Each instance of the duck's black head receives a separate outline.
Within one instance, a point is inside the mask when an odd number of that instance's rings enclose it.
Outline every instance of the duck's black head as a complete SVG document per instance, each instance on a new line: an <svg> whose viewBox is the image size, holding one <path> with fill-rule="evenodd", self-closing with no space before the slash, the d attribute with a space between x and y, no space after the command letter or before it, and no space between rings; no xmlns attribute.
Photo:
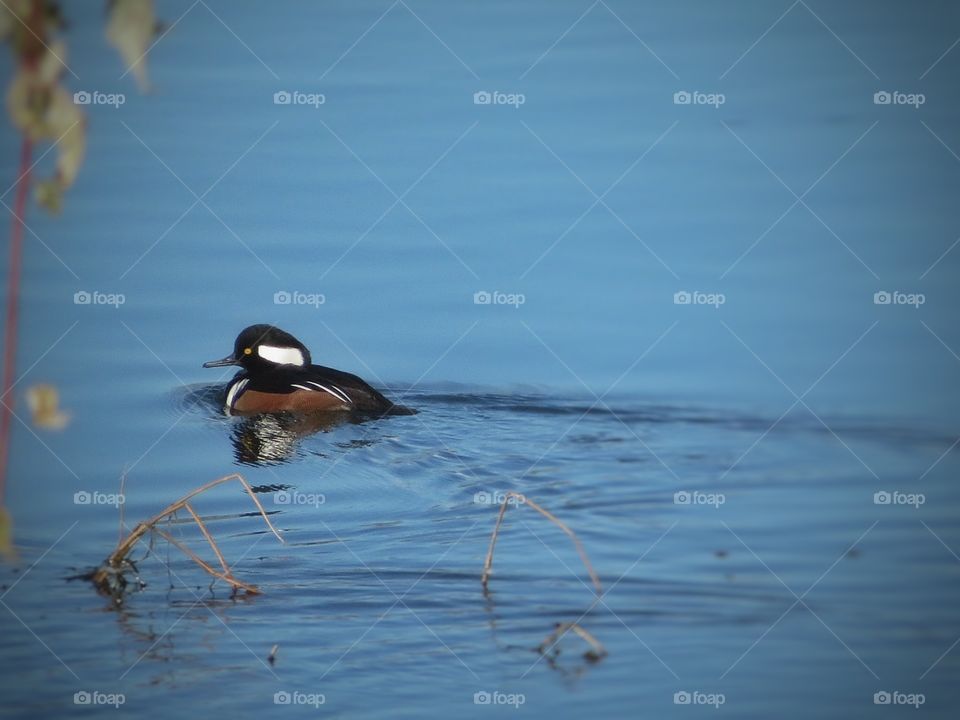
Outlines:
<svg viewBox="0 0 960 720"><path fill-rule="evenodd" d="M249 371L272 369L282 365L291 365L303 367L309 366L312 362L309 350L292 335L276 327L265 324L257 324L245 328L236 339L233 353L222 359L204 363L203 367L208 368L234 365L238 365Z"/></svg>

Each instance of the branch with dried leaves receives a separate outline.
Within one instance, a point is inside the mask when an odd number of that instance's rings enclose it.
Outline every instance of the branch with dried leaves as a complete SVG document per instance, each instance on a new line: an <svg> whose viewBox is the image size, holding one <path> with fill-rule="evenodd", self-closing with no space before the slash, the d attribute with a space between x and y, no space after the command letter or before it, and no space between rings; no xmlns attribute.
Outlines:
<svg viewBox="0 0 960 720"><path fill-rule="evenodd" d="M124 95L83 91L71 93L63 82L65 72L79 79L67 63L67 43L59 36L66 24L59 3L48 0L6 0L0 4L0 40L8 41L18 62L6 96L7 111L14 126L33 143L50 142L57 152L56 172L52 178L36 183L36 198L39 204L54 214L60 211L64 193L74 182L82 164L86 149L86 117L81 106L96 102L101 95L113 102L123 102ZM108 4L109 17L106 32L109 42L115 46L128 70L123 74L132 73L143 93L150 89L146 74L146 58L158 28L152 0L114 0Z"/></svg>
<svg viewBox="0 0 960 720"><path fill-rule="evenodd" d="M190 503L191 499L215 487L231 481L239 482L252 501L271 532L283 543L283 540L247 481L239 474L231 474L212 481L190 492L148 520L139 523L127 536L123 537L101 567L94 571L89 577L100 590L114 596L119 602L125 583L122 573L135 567L129 559L130 554L144 536L154 533L165 539L180 550L206 572L215 578L225 581L235 590L241 589L252 594L260 592L257 587L236 578L212 534ZM157 525L172 519L182 510L189 514L191 520L198 528L213 552L219 565L219 570L204 560L191 549Z"/></svg>

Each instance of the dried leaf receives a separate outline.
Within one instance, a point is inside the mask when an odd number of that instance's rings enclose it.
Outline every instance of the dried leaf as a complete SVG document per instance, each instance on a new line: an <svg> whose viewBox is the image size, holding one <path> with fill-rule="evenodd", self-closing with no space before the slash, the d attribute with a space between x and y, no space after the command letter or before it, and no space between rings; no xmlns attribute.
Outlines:
<svg viewBox="0 0 960 720"><path fill-rule="evenodd" d="M36 139L45 139L57 142L57 171L53 178L38 182L36 188L36 198L38 203L52 213L57 213L61 209L63 192L73 184L82 164L86 147L86 125L84 115L77 105L73 103L71 95L61 86L57 86L50 92L45 113L28 132Z"/></svg>
<svg viewBox="0 0 960 720"><path fill-rule="evenodd" d="M110 4L110 15L106 32L108 41L117 49L125 66L134 76L142 92L147 92L150 88L146 70L146 55L156 33L157 23L152 0L113 0Z"/></svg>
<svg viewBox="0 0 960 720"><path fill-rule="evenodd" d="M68 126L64 125L58 134L55 125L58 118L49 116L57 84L65 69L66 45L61 41L57 41L46 47L35 66L20 64L8 90L7 99L8 110L15 126L30 136L32 140L41 140L49 137L54 133L54 140ZM63 90L64 95L70 105L73 105L71 97ZM77 107L73 106L73 114L82 117Z"/></svg>
<svg viewBox="0 0 960 720"><path fill-rule="evenodd" d="M76 178L84 156L86 145L85 118L78 106L73 103L72 98L62 87L57 87L54 92L48 121L52 133L59 139L57 168L59 181L63 189L70 187Z"/></svg>
<svg viewBox="0 0 960 720"><path fill-rule="evenodd" d="M57 82L66 67L67 45L61 40L57 40L50 44L39 60L35 71L38 84L51 85Z"/></svg>
<svg viewBox="0 0 960 720"><path fill-rule="evenodd" d="M0 40L5 40L12 35L14 25L17 21L13 14L13 12L5 2L4 4L0 5Z"/></svg>
<svg viewBox="0 0 960 720"><path fill-rule="evenodd" d="M32 415L32 422L37 427L50 430L61 430L69 423L70 414L59 409L59 394L55 386L48 384L39 384L28 388L26 395L27 403Z"/></svg>
<svg viewBox="0 0 960 720"><path fill-rule="evenodd" d="M4 506L0 506L0 558L10 562L15 562L17 558L16 550L13 544L13 525L12 518L7 510Z"/></svg>
<svg viewBox="0 0 960 720"><path fill-rule="evenodd" d="M8 90L6 99L9 116L15 127L35 140L40 134L39 128L44 124L42 119L49 104L49 89L37 86L35 74L28 71L21 67L15 75Z"/></svg>

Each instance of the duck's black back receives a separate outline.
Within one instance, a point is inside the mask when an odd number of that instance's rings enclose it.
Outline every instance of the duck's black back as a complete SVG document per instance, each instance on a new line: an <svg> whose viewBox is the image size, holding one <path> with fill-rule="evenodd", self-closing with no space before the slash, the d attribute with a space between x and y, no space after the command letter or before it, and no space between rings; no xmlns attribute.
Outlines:
<svg viewBox="0 0 960 720"><path fill-rule="evenodd" d="M299 367L292 365L282 365L270 370L253 374L243 373L249 380L247 389L270 393L288 393L293 392L310 383L318 383L345 394L352 401L352 410L359 413L375 415L400 415L415 414L414 410L395 404L358 376L332 368L318 365Z"/></svg>

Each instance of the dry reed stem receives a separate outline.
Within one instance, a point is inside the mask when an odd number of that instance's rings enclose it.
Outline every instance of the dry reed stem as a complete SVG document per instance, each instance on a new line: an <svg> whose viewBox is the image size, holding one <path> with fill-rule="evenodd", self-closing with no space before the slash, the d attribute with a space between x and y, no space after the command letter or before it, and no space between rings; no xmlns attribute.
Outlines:
<svg viewBox="0 0 960 720"><path fill-rule="evenodd" d="M238 580L232 574L230 567L212 536L201 519L189 504L190 499L219 485L235 480L240 483L257 508L267 526L280 542L284 542L282 537L270 520L262 505L249 484L240 474L235 473L211 481L185 495L148 520L138 523L126 537L121 539L102 567L93 573L92 578L95 584L102 588L109 586L109 576L111 572L123 568L128 555L144 535L152 531L156 532L182 551L205 571L215 577L226 581L235 588L241 588L252 593L260 592L256 587ZM187 547L157 526L161 521L172 518L180 509L185 509L191 516L215 554L224 572L216 570Z"/></svg>
<svg viewBox="0 0 960 720"><path fill-rule="evenodd" d="M119 508L118 544L123 538L123 533L125 525L125 511L124 513L125 503L121 503ZM121 497L126 497L124 496L126 477L126 467L121 476L119 493Z"/></svg>
<svg viewBox="0 0 960 720"><path fill-rule="evenodd" d="M197 555L194 551L165 531L155 527L155 530L158 534L180 550L209 574L215 577L223 580L233 586L241 588L252 594L258 594L261 592L256 587L242 582L238 580L227 570L222 573L218 571Z"/></svg>
<svg viewBox="0 0 960 720"><path fill-rule="evenodd" d="M550 512L532 500L518 493L510 491L507 492L501 505L495 527L491 536L491 540L485 560L481 581L485 590L487 587L489 578L492 570L493 556L496 543L510 498L517 498L520 504L528 505L558 526L572 541L593 583L598 595L602 595L603 591L600 581L576 533Z"/></svg>
<svg viewBox="0 0 960 720"><path fill-rule="evenodd" d="M225 574L230 574L230 569L222 553L201 519L189 504L185 504L184 507L188 512L196 523L210 546L214 552Z"/></svg>

